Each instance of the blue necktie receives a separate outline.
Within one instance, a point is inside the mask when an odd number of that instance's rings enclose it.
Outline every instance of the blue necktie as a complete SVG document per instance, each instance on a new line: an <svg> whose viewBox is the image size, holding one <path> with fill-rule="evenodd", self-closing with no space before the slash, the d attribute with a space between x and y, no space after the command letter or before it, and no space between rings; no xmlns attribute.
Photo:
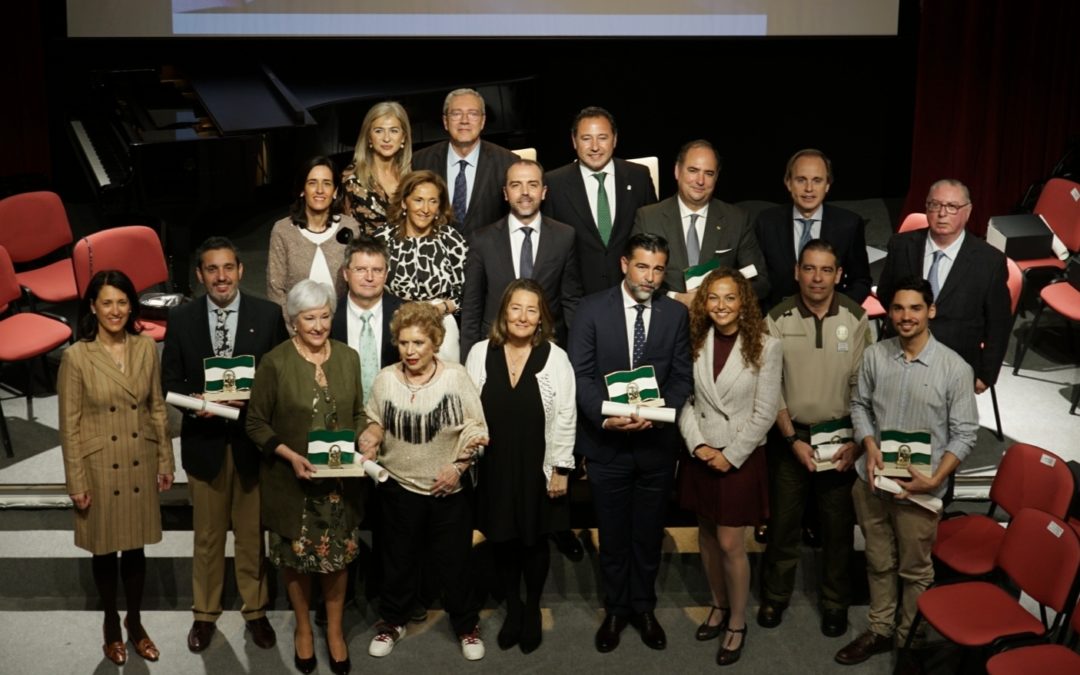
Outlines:
<svg viewBox="0 0 1080 675"><path fill-rule="evenodd" d="M933 259L927 275L927 279L932 289L935 301L937 300L940 289L940 284L938 274L939 265L941 258L945 255L943 251L938 250L932 253Z"/></svg>
<svg viewBox="0 0 1080 675"><path fill-rule="evenodd" d="M634 326L634 335L632 355L632 368L636 368L644 358L645 353L646 333L643 318L643 314L646 308L644 304L638 304L633 308L637 311L637 315Z"/></svg>
<svg viewBox="0 0 1080 675"><path fill-rule="evenodd" d="M458 161L460 169L455 179L453 201L452 205L456 221L460 224L464 223L467 207L467 199L468 193L467 188L466 169L468 162L463 159Z"/></svg>
<svg viewBox="0 0 1080 675"><path fill-rule="evenodd" d="M530 227L524 227L520 229L524 234L525 238L522 245L519 263L519 278L524 279L528 279L532 278L533 272L533 246L531 240L531 235L534 229Z"/></svg>
<svg viewBox="0 0 1080 675"><path fill-rule="evenodd" d="M796 251L796 259L801 254L802 250L812 238L812 227L815 219L807 218L797 218L803 225L798 244L798 251Z"/></svg>

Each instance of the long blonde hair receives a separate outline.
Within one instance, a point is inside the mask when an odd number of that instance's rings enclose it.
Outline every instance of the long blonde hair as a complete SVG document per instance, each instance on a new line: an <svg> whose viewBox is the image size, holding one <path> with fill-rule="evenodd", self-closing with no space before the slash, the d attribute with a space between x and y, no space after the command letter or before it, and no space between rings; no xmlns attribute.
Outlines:
<svg viewBox="0 0 1080 675"><path fill-rule="evenodd" d="M403 133L403 147L394 155L392 162L399 178L411 171L412 145L411 125L405 109L397 101L383 101L372 106L364 117L354 151L352 163L345 171L345 178L354 177L360 185L370 192L382 193L383 189L377 182L373 171L374 157L369 138L371 129L377 119L386 116L395 117L401 126Z"/></svg>

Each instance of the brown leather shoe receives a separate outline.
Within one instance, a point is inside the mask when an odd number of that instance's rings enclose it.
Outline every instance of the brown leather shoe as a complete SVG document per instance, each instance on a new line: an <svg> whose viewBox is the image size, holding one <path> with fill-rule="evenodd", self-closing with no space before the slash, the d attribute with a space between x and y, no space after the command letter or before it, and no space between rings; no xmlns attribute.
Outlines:
<svg viewBox="0 0 1080 675"><path fill-rule="evenodd" d="M160 652L154 643L149 637L142 626L136 623L136 632L133 636L127 617L124 618L124 626L128 631L128 637L135 649L136 653L145 660L150 661L157 661L160 657Z"/></svg>
<svg viewBox="0 0 1080 675"><path fill-rule="evenodd" d="M209 646L215 629L215 624L212 622L195 620L188 634L187 640L187 644L190 651L196 653L203 651Z"/></svg>
<svg viewBox="0 0 1080 675"><path fill-rule="evenodd" d="M120 640L109 642L106 637L103 646L103 653L107 659L116 665L121 666L125 664L127 659L126 647L124 642Z"/></svg>
<svg viewBox="0 0 1080 675"><path fill-rule="evenodd" d="M894 639L890 636L882 636L867 630L853 641L837 652L835 656L835 661L844 665L854 665L864 662L872 656L877 654L889 652L893 649Z"/></svg>
<svg viewBox="0 0 1080 675"><path fill-rule="evenodd" d="M259 647L263 649L268 649L274 647L276 643L276 633L267 618L264 616L246 622L247 629L251 634L253 642Z"/></svg>

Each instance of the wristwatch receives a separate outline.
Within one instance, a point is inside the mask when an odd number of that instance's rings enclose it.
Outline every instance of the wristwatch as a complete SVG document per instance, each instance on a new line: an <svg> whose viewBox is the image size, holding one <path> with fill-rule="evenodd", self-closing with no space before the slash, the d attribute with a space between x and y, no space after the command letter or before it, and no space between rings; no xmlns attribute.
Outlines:
<svg viewBox="0 0 1080 675"><path fill-rule="evenodd" d="M798 439L797 434L793 434L786 436L784 436L784 440L789 446L793 446Z"/></svg>

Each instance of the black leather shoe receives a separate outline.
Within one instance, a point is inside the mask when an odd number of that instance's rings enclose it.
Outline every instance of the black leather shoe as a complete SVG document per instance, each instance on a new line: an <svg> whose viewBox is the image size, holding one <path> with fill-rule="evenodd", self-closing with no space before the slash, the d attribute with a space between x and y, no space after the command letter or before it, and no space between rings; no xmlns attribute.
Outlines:
<svg viewBox="0 0 1080 675"><path fill-rule="evenodd" d="M774 628L780 625L782 621L782 615L787 606L782 604L766 600L764 600L759 609L757 616L757 622L759 626L766 628Z"/></svg>
<svg viewBox="0 0 1080 675"><path fill-rule="evenodd" d="M215 624L212 622L195 620L188 634L187 640L187 644L190 651L196 653L203 651L209 646L215 629Z"/></svg>
<svg viewBox="0 0 1080 675"><path fill-rule="evenodd" d="M573 532L569 530L554 532L551 536L555 543L558 550L569 560L573 562L580 562L584 557L584 549L580 540Z"/></svg>
<svg viewBox="0 0 1080 675"><path fill-rule="evenodd" d="M847 610L835 609L822 609L821 626L821 631L823 635L830 638L842 636L847 632L848 626L848 621Z"/></svg>
<svg viewBox="0 0 1080 675"><path fill-rule="evenodd" d="M747 637L747 627L745 626L741 629L735 629L727 628L726 633L740 636L738 646L733 648L728 647L729 641L726 635L718 652L716 660L717 664L723 666L733 664L739 660L741 656L741 652L746 643Z"/></svg>
<svg viewBox="0 0 1080 675"><path fill-rule="evenodd" d="M330 671L336 675L349 675L351 668L351 663L350 658L348 655L341 661L335 661L328 639L326 645L329 659Z"/></svg>
<svg viewBox="0 0 1080 675"><path fill-rule="evenodd" d="M835 662L845 665L855 665L865 661L874 655L891 651L894 643L893 637L882 636L867 630L850 643L836 653Z"/></svg>
<svg viewBox="0 0 1080 675"><path fill-rule="evenodd" d="M259 647L263 649L268 649L274 647L276 643L276 633L268 620L265 616L257 619L246 621L246 629L251 633L252 641Z"/></svg>
<svg viewBox="0 0 1080 675"><path fill-rule="evenodd" d="M519 604L515 606L507 605L507 613L502 626L497 636L497 643L501 650L505 650L509 649L518 644L522 633L523 607Z"/></svg>
<svg viewBox="0 0 1080 675"><path fill-rule="evenodd" d="M520 649L523 654L528 654L536 650L540 645L542 641L542 615L538 606L532 607L526 606L524 613L520 638Z"/></svg>
<svg viewBox="0 0 1080 675"><path fill-rule="evenodd" d="M712 606L704 622L698 628L695 634L696 641L708 641L716 638L726 629L730 615L730 608L724 608ZM716 625L710 625L711 618L715 612L720 612L720 623Z"/></svg>
<svg viewBox="0 0 1080 675"><path fill-rule="evenodd" d="M303 659L294 651L294 664L297 670L306 675L314 672L317 666L317 659L313 652L311 657Z"/></svg>
<svg viewBox="0 0 1080 675"><path fill-rule="evenodd" d="M639 613L631 619L631 623L639 630L643 643L650 648L658 650L662 650L666 648L666 634L663 628L659 623L652 611Z"/></svg>
<svg viewBox="0 0 1080 675"><path fill-rule="evenodd" d="M620 634L627 624L627 618L608 613L597 631L595 637L595 645L598 652L603 653L607 653L613 651L619 644L620 638Z"/></svg>

